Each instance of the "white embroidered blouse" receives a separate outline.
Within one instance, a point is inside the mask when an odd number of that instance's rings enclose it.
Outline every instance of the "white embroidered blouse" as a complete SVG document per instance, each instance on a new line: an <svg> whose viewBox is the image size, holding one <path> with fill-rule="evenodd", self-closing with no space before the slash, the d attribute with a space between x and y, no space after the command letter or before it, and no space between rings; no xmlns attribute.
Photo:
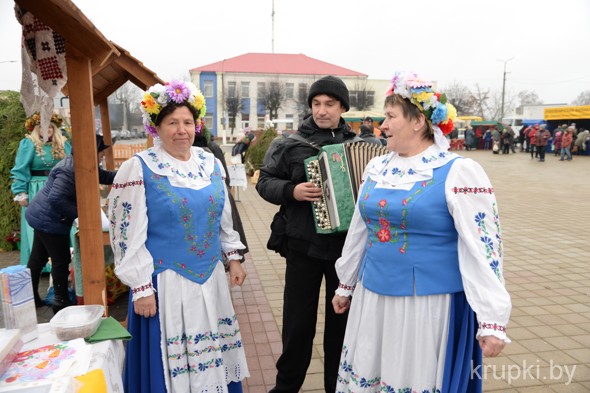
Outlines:
<svg viewBox="0 0 590 393"><path fill-rule="evenodd" d="M453 162L446 181L445 192L449 212L453 218L458 235L459 266L466 298L477 316L479 323L478 336L493 335L508 342L505 329L510 317L511 307L510 297L506 289L503 274L503 254L497 204L492 185L482 167L476 162L470 159L458 159ZM402 157L395 153L375 158L367 165L363 177L363 183L369 177L377 183L376 188L400 189L409 190L418 181L424 181L432 178L433 169L441 166L459 156L432 145L422 153L412 157ZM364 256L368 232L357 205L354 212L341 257L336 261L336 268L340 283L336 294L342 296L352 295ZM479 215L478 212L485 212L485 218Z"/></svg>
<svg viewBox="0 0 590 393"><path fill-rule="evenodd" d="M108 198L108 216L110 223L110 235L115 261L115 274L127 285L132 288L133 300L153 294L154 290L152 285L153 259L145 244L147 237L148 222L142 163L140 157L133 157L123 163L118 171ZM198 147L191 147L191 158L184 162L169 155L160 145L139 153L150 170L159 175L167 177L173 187L189 188L197 190L209 185L216 158L211 154ZM221 248L227 255L228 259L240 259L239 254L232 252L246 247L239 240L239 235L233 228L231 209L226 189L224 208L222 213L220 234ZM130 203L133 207L133 216L127 218L126 240L121 238L121 231L112 230L119 227L121 219L125 214L125 208ZM220 162L217 163L224 179L226 175ZM127 246L123 253L119 243L123 240ZM118 203L113 203L114 198L118 198Z"/></svg>

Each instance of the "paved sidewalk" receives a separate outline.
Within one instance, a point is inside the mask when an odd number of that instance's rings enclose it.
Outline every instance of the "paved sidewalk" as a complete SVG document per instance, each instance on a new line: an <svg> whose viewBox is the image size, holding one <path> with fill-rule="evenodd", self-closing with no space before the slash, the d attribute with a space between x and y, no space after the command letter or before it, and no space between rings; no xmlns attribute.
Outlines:
<svg viewBox="0 0 590 393"><path fill-rule="evenodd" d="M590 386L590 217L590 157L574 157L573 162L560 162L550 154L544 163L534 160L527 154L494 155L487 150L461 153L479 162L490 176L497 196L505 246L505 276L513 301L513 312L507 332L513 341L499 358L485 360L484 392L590 392ZM282 258L265 247L272 217L278 208L262 200L256 192L250 183L246 191L240 189L238 205L251 249L246 266L249 275L243 288L232 288L232 295L240 324L252 376L244 382L244 392L267 392L274 384L275 371L274 364L281 351L280 337L285 263ZM317 331L312 361L302 392L323 392L323 365L322 348L324 304L321 296ZM18 253L0 253L0 265L8 259L18 261ZM573 372L571 383L566 383Z"/></svg>
<svg viewBox="0 0 590 393"><path fill-rule="evenodd" d="M491 178L497 196L505 246L505 276L513 301L512 317L508 327L508 334L513 341L498 358L485 360L484 392L590 392L590 222L590 157L574 157L573 162L560 162L550 153L544 162L538 162L525 153L494 155L489 151L472 151L461 153L479 162ZM260 291L253 288L258 303L264 303L258 298L263 292L279 330L281 326L285 263L283 259L265 247L269 234L269 226L277 207L266 202L259 197L252 184L244 191L240 189L238 206L247 234L253 261L245 265L249 272L256 270L256 278L249 283L254 287L260 283ZM322 300L318 314L318 328L312 362L302 390L306 392L323 392L323 370L322 346L324 305ZM264 387L258 383L259 374L247 382L248 391L267 391L274 383L274 365L268 369L271 357L258 357L260 365L249 356L251 369L262 369ZM272 358L276 359L280 350L280 342L270 341ZM244 343L248 356L254 353L245 336ZM249 329L241 312L239 321L245 331ZM262 325L271 329L273 340L275 331L269 320ZM573 380L567 385L568 377L573 372ZM261 345L255 341L256 350ZM260 312L266 319L268 314ZM255 332L259 325L253 325Z"/></svg>

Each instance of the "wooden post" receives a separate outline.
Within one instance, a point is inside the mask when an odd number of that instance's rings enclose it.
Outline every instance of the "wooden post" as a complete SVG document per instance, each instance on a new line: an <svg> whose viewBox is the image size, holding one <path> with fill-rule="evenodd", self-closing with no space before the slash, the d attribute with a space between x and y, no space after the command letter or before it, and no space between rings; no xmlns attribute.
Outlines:
<svg viewBox="0 0 590 393"><path fill-rule="evenodd" d="M107 310L104 261L98 180L98 165L95 132L91 60L66 43L68 78L72 126L72 132L79 226L80 246L85 304L102 304Z"/></svg>
<svg viewBox="0 0 590 393"><path fill-rule="evenodd" d="M101 126L103 135L103 139L106 145L113 146L112 139L110 120L108 105L107 99L105 98L98 103L100 106ZM110 172L115 170L113 153L113 149L111 148L105 150L105 157L107 168Z"/></svg>

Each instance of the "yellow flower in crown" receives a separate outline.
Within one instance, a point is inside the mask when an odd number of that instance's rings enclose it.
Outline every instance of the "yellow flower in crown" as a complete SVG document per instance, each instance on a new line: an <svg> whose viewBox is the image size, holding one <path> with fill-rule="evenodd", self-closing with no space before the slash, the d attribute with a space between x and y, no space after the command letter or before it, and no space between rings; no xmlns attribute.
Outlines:
<svg viewBox="0 0 590 393"><path fill-rule="evenodd" d="M41 117L39 112L35 112L29 117L25 120L25 127L26 127L28 131L33 131L35 127L41 123ZM59 128L62 124L63 123L63 119L59 114L53 113L51 117L50 122L54 124Z"/></svg>
<svg viewBox="0 0 590 393"><path fill-rule="evenodd" d="M195 131L199 133L202 127L202 123L200 120L206 113L205 99L201 91L192 82L178 81L172 81L163 85L157 84L149 88L145 93L141 102L140 109L142 113L144 127L148 133L157 138L156 122L161 110L171 102L179 104L185 102L197 110L197 115Z"/></svg>
<svg viewBox="0 0 590 393"><path fill-rule="evenodd" d="M150 94L145 94L143 99L141 102L142 107L145 108L145 109L148 114L152 114L159 113L161 109L160 105L158 104Z"/></svg>

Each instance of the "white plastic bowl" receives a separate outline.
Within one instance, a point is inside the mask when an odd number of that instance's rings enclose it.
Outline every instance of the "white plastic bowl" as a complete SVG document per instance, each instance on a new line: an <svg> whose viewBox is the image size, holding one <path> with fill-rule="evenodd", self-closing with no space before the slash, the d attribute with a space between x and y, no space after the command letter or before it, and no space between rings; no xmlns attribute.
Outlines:
<svg viewBox="0 0 590 393"><path fill-rule="evenodd" d="M59 311L50 321L51 330L58 338L63 341L89 337L95 333L99 326L104 312L104 307L101 305L81 305L79 306L69 306Z"/></svg>

